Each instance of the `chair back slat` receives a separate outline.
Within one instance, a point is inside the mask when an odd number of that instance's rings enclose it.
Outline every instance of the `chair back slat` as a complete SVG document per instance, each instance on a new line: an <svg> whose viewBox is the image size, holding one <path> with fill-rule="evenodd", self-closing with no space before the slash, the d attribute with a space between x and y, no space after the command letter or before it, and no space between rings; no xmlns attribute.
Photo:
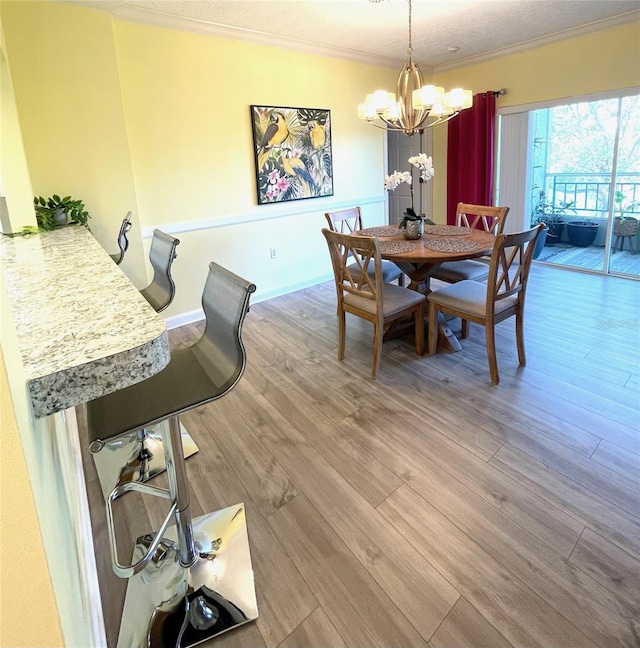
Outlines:
<svg viewBox="0 0 640 648"><path fill-rule="evenodd" d="M325 213L325 217L328 223L330 230L346 234L350 234L358 230L362 229L362 220L360 207L356 206L348 209L332 212Z"/></svg>
<svg viewBox="0 0 640 648"><path fill-rule="evenodd" d="M509 207L477 205L460 202L457 206L456 215L456 225L463 227L467 227L473 229L479 229L496 234L502 233L505 225L506 218L509 212Z"/></svg>
<svg viewBox="0 0 640 648"><path fill-rule="evenodd" d="M381 301L381 289L382 277L379 244L375 237L354 236L333 231L325 228L322 231L327 241L332 261L339 299L344 297L345 292L362 298L368 301Z"/></svg>
<svg viewBox="0 0 640 648"><path fill-rule="evenodd" d="M498 234L492 253L487 286L487 313L493 312L495 302L502 300L513 295L519 294L519 300L523 302L530 265L532 261L535 242L541 230L541 226L526 231L513 234Z"/></svg>

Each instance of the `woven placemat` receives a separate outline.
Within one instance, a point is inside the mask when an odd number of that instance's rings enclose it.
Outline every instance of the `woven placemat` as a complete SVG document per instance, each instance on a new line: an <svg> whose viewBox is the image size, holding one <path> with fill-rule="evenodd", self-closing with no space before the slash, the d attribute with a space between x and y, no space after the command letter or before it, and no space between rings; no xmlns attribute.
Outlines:
<svg viewBox="0 0 640 648"><path fill-rule="evenodd" d="M379 245L381 253L386 254L400 254L404 253L409 252L415 249L415 244L407 241L380 241Z"/></svg>
<svg viewBox="0 0 640 648"><path fill-rule="evenodd" d="M360 235L366 236L385 237L396 236L400 234L399 228L393 224L388 226L383 226L367 228L358 231L357 233Z"/></svg>
<svg viewBox="0 0 640 648"><path fill-rule="evenodd" d="M482 250L485 246L468 240L452 239L437 239L423 239L423 246L429 249L441 252L450 252L454 253L471 252Z"/></svg>
<svg viewBox="0 0 640 648"><path fill-rule="evenodd" d="M440 236L461 236L469 234L471 232L470 228L455 226L445 225L437 226L425 226L425 234Z"/></svg>

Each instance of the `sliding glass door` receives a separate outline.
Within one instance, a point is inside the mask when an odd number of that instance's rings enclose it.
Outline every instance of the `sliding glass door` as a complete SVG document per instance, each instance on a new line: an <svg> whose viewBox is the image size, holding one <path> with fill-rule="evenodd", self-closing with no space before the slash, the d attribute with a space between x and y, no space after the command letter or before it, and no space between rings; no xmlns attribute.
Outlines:
<svg viewBox="0 0 640 648"><path fill-rule="evenodd" d="M638 225L640 221L640 94L571 103L505 115L500 144L500 191L518 200L518 193L507 187L507 181L521 185L520 197L524 204L522 224L524 229L542 221L548 226L546 243L538 257L539 261L593 271L614 273L640 277L640 237ZM513 156L525 153L527 162L518 178ZM506 205L502 195L498 202Z"/></svg>

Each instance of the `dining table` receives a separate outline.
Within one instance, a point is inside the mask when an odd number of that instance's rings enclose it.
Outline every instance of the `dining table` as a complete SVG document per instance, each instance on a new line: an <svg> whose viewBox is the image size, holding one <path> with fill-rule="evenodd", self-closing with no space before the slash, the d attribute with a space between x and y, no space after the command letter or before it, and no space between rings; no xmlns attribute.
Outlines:
<svg viewBox="0 0 640 648"><path fill-rule="evenodd" d="M477 258L491 253L495 240L495 235L484 230L448 225L439 225L425 225L423 235L418 239L406 239L397 225L386 225L361 229L353 233L362 236L373 236L378 238L381 258L394 262L410 280L408 287L427 295L431 292L430 281L433 274L442 263ZM441 346L453 352L461 350L461 345L443 315L439 313L437 322L427 324L438 326L439 332L438 341ZM394 331L389 331L390 335L394 335Z"/></svg>

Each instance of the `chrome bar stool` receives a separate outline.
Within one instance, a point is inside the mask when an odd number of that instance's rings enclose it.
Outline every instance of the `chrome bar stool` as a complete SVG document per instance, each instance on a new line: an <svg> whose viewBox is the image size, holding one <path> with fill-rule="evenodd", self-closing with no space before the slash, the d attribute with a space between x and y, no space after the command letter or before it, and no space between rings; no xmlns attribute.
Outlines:
<svg viewBox="0 0 640 648"><path fill-rule="evenodd" d="M103 444L96 444L91 446L98 476L105 499L114 487L132 481L145 482L165 470L166 463L162 427L169 429L166 421L157 426L135 430L114 438ZM140 291L156 312L160 312L169 306L175 295L175 284L171 275L171 267L177 255L176 250L181 241L156 229L153 234L149 258L154 272L152 283ZM185 428L181 426L184 456L188 457L199 451L197 446Z"/></svg>
<svg viewBox="0 0 640 648"><path fill-rule="evenodd" d="M130 210L123 219L118 237L119 254L110 255L111 259L118 265L121 264L128 249L129 243L127 235L131 227L132 212Z"/></svg>
<svg viewBox="0 0 640 648"><path fill-rule="evenodd" d="M202 337L189 348L172 351L168 367L149 379L87 403L88 434L90 443L99 444L128 432L166 421L169 426L162 432L166 442L168 489L132 481L114 488L107 499L107 521L113 571L120 577L129 578L118 642L120 648L191 646L257 618L258 612L243 503L192 519L190 513L189 489L181 441L179 414L222 397L236 385L244 372L246 355L240 331L255 286L215 263L211 263L202 299L207 324ZM128 490L161 497L170 500L170 509L158 531L138 538L131 564L120 564L115 532L113 501Z"/></svg>

